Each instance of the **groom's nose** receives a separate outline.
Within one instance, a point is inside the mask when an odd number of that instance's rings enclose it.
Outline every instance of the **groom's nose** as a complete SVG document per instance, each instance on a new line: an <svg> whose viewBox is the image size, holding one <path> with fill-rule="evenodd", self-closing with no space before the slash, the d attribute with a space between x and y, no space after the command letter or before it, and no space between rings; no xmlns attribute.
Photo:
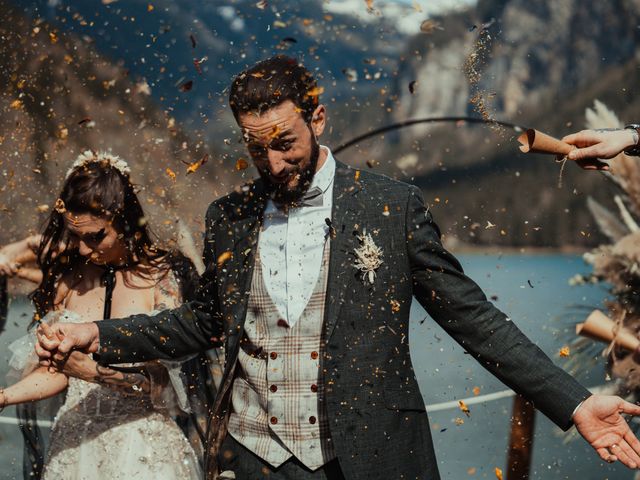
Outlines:
<svg viewBox="0 0 640 480"><path fill-rule="evenodd" d="M271 149L267 149L267 158L269 173L274 177L278 177L284 174L288 163L284 159L283 152Z"/></svg>

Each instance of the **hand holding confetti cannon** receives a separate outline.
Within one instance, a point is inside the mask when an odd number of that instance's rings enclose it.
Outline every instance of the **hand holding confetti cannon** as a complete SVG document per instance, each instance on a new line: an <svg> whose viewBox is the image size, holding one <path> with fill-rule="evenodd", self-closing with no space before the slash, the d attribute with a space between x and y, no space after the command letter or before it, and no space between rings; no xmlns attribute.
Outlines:
<svg viewBox="0 0 640 480"><path fill-rule="evenodd" d="M551 154L556 156L558 161L571 160L575 160L580 167L586 170L609 170L609 165L595 158L575 157L570 153L577 148L575 146L534 129L528 129L517 138L521 145L519 148L524 153L534 153Z"/></svg>

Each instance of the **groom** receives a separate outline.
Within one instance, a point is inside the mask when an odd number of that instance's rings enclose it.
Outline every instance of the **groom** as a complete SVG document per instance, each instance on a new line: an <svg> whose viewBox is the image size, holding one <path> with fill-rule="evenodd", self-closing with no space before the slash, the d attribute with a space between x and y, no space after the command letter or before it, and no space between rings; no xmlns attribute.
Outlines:
<svg viewBox="0 0 640 480"><path fill-rule="evenodd" d="M640 462L640 445L620 413L640 414L640 408L615 397L593 395L557 366L521 332L507 316L495 308L440 242L440 234L418 188L364 171L353 169L335 160L329 149L317 143L327 124L325 107L319 103L319 90L313 75L294 59L278 55L255 65L235 78L230 91L230 104L260 178L210 205L207 213L204 257L207 268L198 300L153 316L144 315L84 324L58 324L52 333L40 329L38 351L43 363L61 366L71 349L100 353L100 361L107 364L179 357L220 344L226 348L226 367L209 425L208 478L214 478L217 470L233 470L239 479L438 479L439 475L425 408L412 367L407 343L410 305L414 295L436 321L495 376L529 399L563 430L575 425L605 461L619 460L634 469Z"/></svg>

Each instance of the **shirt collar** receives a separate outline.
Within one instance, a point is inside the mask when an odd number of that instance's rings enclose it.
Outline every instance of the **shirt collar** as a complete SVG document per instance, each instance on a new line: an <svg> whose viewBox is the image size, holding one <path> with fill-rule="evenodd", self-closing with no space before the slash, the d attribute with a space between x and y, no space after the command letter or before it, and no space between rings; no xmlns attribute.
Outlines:
<svg viewBox="0 0 640 480"><path fill-rule="evenodd" d="M309 189L316 187L320 188L325 195L333 183L334 177L335 177L336 163L331 151L328 147L322 145L319 147L327 153L327 157L323 165L320 169L314 176Z"/></svg>

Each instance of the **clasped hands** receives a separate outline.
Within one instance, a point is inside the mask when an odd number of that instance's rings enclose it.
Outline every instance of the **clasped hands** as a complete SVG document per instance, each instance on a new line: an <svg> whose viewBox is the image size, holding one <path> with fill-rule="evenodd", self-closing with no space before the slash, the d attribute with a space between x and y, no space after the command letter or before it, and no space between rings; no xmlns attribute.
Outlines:
<svg viewBox="0 0 640 480"><path fill-rule="evenodd" d="M36 332L37 340L35 347L41 365L49 368L54 371L59 371L82 379L82 360L78 353L87 354L98 352L98 347L99 332L96 323L91 322L87 323L57 323L50 326L44 323L39 324Z"/></svg>

